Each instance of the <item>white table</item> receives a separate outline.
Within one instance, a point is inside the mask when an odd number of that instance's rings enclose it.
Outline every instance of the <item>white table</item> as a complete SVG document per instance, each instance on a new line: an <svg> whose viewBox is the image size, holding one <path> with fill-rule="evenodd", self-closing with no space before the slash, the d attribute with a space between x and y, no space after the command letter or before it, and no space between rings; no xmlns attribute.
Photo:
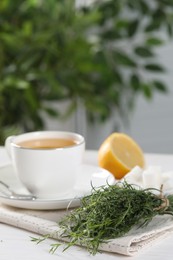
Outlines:
<svg viewBox="0 0 173 260"><path fill-rule="evenodd" d="M106 253L99 253L95 256L91 256L84 248L76 247L72 247L65 252L62 252L60 247L54 255L48 253L50 244L56 242L53 240L47 240L41 244L37 245L30 240L30 236L34 236L34 234L30 232L0 223L0 260L39 260L51 260L55 259L72 260L76 259L85 260L89 259L100 260L105 260L127 259L127 257L119 255ZM138 256L132 257L135 260L155 260L172 259L173 253L173 237L169 237L160 242L156 245L140 254ZM162 166L164 170L173 170L173 155L150 154L146 154L145 157L148 165L158 165ZM97 164L97 153L93 151L88 151L86 161L91 164ZM0 147L0 165L9 163L9 159L3 147Z"/></svg>

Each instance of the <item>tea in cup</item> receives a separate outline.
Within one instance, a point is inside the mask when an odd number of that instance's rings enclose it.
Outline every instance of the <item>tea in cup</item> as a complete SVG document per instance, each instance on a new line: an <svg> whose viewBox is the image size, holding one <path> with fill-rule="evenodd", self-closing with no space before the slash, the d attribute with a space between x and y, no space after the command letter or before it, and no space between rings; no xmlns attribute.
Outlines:
<svg viewBox="0 0 173 260"><path fill-rule="evenodd" d="M39 198L46 199L57 199L62 198L71 192L75 185L77 177L77 169L82 164L85 147L85 142L84 137L76 133L59 131L36 131L8 137L5 142L5 146L11 158L14 169L17 176L23 185L34 195Z"/></svg>

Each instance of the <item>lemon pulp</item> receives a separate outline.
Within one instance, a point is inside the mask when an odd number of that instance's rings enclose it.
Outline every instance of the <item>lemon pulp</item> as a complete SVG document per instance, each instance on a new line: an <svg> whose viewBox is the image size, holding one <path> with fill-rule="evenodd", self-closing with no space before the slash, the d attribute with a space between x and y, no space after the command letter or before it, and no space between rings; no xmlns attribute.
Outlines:
<svg viewBox="0 0 173 260"><path fill-rule="evenodd" d="M116 179L120 179L126 175L131 169L137 165L143 168L145 164L144 157L144 155L141 149L137 143L129 136L123 133L113 133L106 139L105 140L100 147L98 153L98 162L99 166L106 169L112 173L115 177Z"/></svg>

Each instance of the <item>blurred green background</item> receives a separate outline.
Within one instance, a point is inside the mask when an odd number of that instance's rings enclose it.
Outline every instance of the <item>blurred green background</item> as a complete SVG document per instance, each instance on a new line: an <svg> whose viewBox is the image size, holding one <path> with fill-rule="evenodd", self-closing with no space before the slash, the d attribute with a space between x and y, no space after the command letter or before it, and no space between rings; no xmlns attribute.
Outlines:
<svg viewBox="0 0 173 260"><path fill-rule="evenodd" d="M154 95L158 92L165 94L169 93L169 89L166 83L158 77L167 72L157 55L157 49L165 44L167 40L172 39L173 31L173 0L154 0L150 1L140 0L99 0L87 5L77 5L74 0L0 0L0 144L4 143L6 136L27 131L45 129L45 117L52 117L58 120L68 120L78 109L80 103L84 109L89 123L94 125L96 121L104 123L118 114L123 123L128 122L129 115L135 108L138 97L152 101ZM57 104L68 100L68 105L64 110L52 107L52 102Z"/></svg>

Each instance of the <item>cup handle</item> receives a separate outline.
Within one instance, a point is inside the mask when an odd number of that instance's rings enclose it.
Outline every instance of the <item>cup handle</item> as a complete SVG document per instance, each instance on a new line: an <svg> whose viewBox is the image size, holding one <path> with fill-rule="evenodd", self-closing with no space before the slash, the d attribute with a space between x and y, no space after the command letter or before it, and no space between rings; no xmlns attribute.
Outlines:
<svg viewBox="0 0 173 260"><path fill-rule="evenodd" d="M11 144L12 140L16 137L14 136L10 136L6 138L5 143L5 148L7 152L7 153L11 159Z"/></svg>

